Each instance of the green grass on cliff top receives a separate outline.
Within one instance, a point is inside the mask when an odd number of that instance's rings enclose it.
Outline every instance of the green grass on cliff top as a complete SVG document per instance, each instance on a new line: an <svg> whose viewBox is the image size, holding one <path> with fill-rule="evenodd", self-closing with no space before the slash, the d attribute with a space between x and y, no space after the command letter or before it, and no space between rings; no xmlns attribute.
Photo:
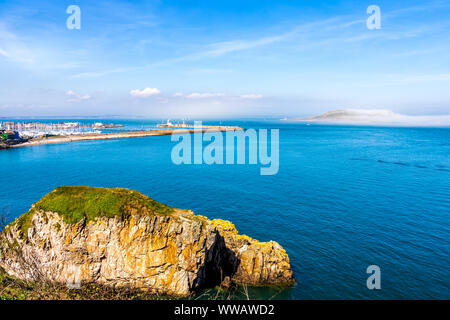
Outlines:
<svg viewBox="0 0 450 320"><path fill-rule="evenodd" d="M71 187L58 187L38 201L30 211L19 218L18 222L22 229L27 229L31 222L31 218L35 211L39 210L55 212L62 216L66 223L76 223L85 218L89 221L93 220L98 217L106 217L138 215L167 215L172 213L174 209L168 206L151 199L139 192L123 188L115 188L111 189L80 186L75 186Z"/></svg>

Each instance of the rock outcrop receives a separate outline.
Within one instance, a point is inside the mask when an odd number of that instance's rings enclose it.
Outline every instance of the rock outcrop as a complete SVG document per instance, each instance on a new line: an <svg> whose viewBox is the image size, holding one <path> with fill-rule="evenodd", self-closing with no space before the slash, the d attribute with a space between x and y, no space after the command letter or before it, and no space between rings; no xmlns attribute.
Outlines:
<svg viewBox="0 0 450 320"><path fill-rule="evenodd" d="M41 280L73 284L93 282L114 287L129 286L160 294L186 296L202 288L219 285L222 281L253 285L290 284L294 281L287 254L279 244L272 241L263 243L244 235L239 235L235 227L231 222L194 215L192 211L172 208L159 203L135 191L124 189L112 189L81 187L59 187L34 204L30 210L5 228L0 235L0 266L8 273L21 279L34 281Z"/></svg>

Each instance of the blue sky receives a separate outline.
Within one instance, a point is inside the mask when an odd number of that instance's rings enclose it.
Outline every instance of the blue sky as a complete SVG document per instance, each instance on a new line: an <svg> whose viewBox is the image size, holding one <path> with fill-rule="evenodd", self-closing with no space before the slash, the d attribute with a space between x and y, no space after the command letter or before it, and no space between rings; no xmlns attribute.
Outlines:
<svg viewBox="0 0 450 320"><path fill-rule="evenodd" d="M197 117L301 116L342 108L365 109L389 109L395 112L413 115L450 114L450 1L223 1L214 0L206 1L19 1L0 0L0 116L133 115L151 117ZM381 10L381 30L369 30L366 25L368 5L377 4ZM66 29L68 5L78 5L81 10L81 30Z"/></svg>

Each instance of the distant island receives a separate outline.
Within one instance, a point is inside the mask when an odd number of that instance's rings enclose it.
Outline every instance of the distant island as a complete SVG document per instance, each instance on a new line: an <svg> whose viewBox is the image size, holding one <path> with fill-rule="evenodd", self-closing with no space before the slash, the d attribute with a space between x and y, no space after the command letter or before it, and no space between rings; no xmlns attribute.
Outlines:
<svg viewBox="0 0 450 320"><path fill-rule="evenodd" d="M294 121L310 123L349 124L374 125L408 126L450 126L450 115L435 115L421 116L405 115L382 109L342 109L325 112L321 114L302 118L285 118L284 121Z"/></svg>

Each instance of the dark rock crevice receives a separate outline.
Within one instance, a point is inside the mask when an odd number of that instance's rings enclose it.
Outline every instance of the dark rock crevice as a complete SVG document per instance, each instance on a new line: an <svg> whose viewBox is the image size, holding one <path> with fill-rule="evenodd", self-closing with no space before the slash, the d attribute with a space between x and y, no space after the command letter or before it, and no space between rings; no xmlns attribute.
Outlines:
<svg viewBox="0 0 450 320"><path fill-rule="evenodd" d="M205 260L203 265L199 269L198 276L194 281L194 285L192 289L195 292L208 288L210 288L221 285L225 279L232 279L238 268L240 262L233 250L226 247L224 238L216 229L215 233L213 243L208 250L205 251Z"/></svg>

